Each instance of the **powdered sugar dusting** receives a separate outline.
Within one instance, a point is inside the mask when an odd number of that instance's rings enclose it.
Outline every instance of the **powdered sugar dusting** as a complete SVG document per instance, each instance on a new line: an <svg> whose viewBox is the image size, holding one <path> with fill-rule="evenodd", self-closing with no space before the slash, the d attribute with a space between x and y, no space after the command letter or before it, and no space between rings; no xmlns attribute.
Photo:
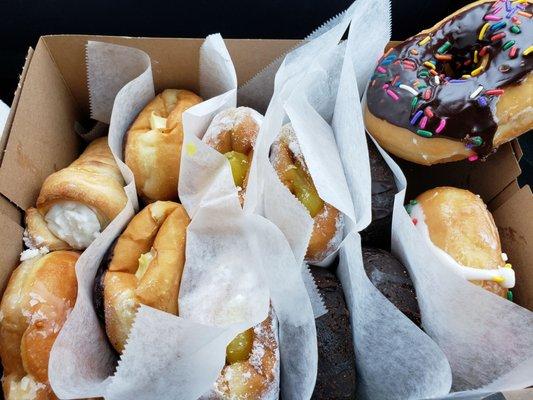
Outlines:
<svg viewBox="0 0 533 400"><path fill-rule="evenodd" d="M256 123L258 132L264 117L254 109L247 107L241 107L233 108L233 107L222 111L215 115L202 140L207 143L216 143L221 132L222 132L234 129L239 125L244 123L249 117Z"/></svg>
<svg viewBox="0 0 533 400"><path fill-rule="evenodd" d="M32 247L34 248L29 248L21 252L20 256L20 260L21 262L26 261L33 258L44 255L48 253L49 253L49 249L45 246L38 248Z"/></svg>
<svg viewBox="0 0 533 400"><path fill-rule="evenodd" d="M224 367L212 391L201 398L205 400L224 399L241 400L253 398L259 400L274 400L279 398L279 353L277 335L277 320L272 310L268 320L253 327L254 335L254 340L251 353L248 361L240 362ZM269 364L263 359L268 351L274 351L275 364L273 366ZM250 397L257 394L257 390L258 380L262 383L261 391L258 397ZM268 367L270 370L263 370Z"/></svg>

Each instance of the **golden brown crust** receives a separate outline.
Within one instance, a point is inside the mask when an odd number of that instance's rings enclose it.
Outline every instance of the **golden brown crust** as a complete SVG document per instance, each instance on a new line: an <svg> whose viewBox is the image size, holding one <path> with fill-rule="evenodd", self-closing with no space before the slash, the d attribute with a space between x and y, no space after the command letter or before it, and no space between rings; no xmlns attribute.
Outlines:
<svg viewBox="0 0 533 400"><path fill-rule="evenodd" d="M462 142L456 140L444 138L424 138L407 129L397 126L374 115L365 106L364 119L366 128L382 147L391 153L403 159L423 165L428 165L463 160L475 154L472 150L467 149ZM527 132L533 128L533 75L531 71L526 78L518 85L510 84L502 87L505 91L499 98L496 107L496 117L498 121L498 127L493 140L494 149ZM436 23L432 28L422 31L418 35L434 33L447 20L480 4L493 2L495 0L481 0L469 4L458 10L441 21ZM495 64L490 68L498 68ZM403 42L397 46L402 46Z"/></svg>
<svg viewBox="0 0 533 400"><path fill-rule="evenodd" d="M67 167L48 176L44 182L36 203L36 207L43 217L55 203L63 201L74 201L90 207L96 214L103 229L116 217L126 204L127 198L123 188L124 182L107 142L107 137L103 137L93 141L77 159Z"/></svg>
<svg viewBox="0 0 533 400"><path fill-rule="evenodd" d="M323 208L314 216L313 230L308 246L305 258L306 262L319 262L325 259L335 248L335 240L340 239L342 232L341 214L338 210L328 203L324 202ZM278 139L273 145L271 155L271 161L282 183L294 194L294 184L286 172L294 168L295 162L303 167L310 181L311 178L301 155L295 155L291 149L291 140L295 147L298 147L292 126L289 124L284 126Z"/></svg>
<svg viewBox="0 0 533 400"><path fill-rule="evenodd" d="M233 151L241 153L247 156L250 164L251 163L256 139L260 129L260 121L261 115L253 109L246 107L240 107L236 108L229 108L218 113L214 118L202 140L216 150L223 154ZM241 190L239 190L239 197L242 206L247 185L249 170L247 171Z"/></svg>
<svg viewBox="0 0 533 400"><path fill-rule="evenodd" d="M138 195L148 202L159 200L176 200L178 196L178 183L183 133L182 114L189 108L201 102L201 98L192 92L185 90L167 89L155 97L141 112L128 131L125 146L125 162L134 174ZM166 129L152 129L149 121L153 111L159 117L166 118Z"/></svg>
<svg viewBox="0 0 533 400"><path fill-rule="evenodd" d="M147 206L131 220L126 229L118 239L108 269L104 277L104 304L106 331L110 341L117 351L122 352L138 305L143 304L174 314L178 313L178 295L185 259L185 251L186 229L190 221L185 209L179 204L171 202L162 202L158 201ZM147 262L146 269L139 272L139 257L148 253L152 256Z"/></svg>
<svg viewBox="0 0 533 400"><path fill-rule="evenodd" d="M27 237L29 243L27 243L28 247L33 248L40 248L45 247L50 251L65 250L69 250L72 248L69 244L55 236L48 228L45 220L40 212L35 208L32 207L27 209L25 215L25 221Z"/></svg>
<svg viewBox="0 0 533 400"><path fill-rule="evenodd" d="M499 235L492 216L484 203L479 197L467 190L449 187L439 187L422 193L416 200L422 208L431 241L438 247L446 252L460 264L474 268L487 269L493 269L504 266ZM506 296L507 290L494 281L472 281L476 284L502 297Z"/></svg>
<svg viewBox="0 0 533 400"><path fill-rule="evenodd" d="M277 341L277 327L273 320L276 317L271 316L254 328L254 342L251 356L247 360L226 365L219 376L215 385L215 393L208 398L212 399L257 400L268 398L273 398L272 391L276 394L279 383L279 353Z"/></svg>
<svg viewBox="0 0 533 400"><path fill-rule="evenodd" d="M76 300L77 286L75 267L79 254L71 251L56 251L24 261L12 274L0 305L0 355L4 369L3 389L5 398L11 400L27 398L48 399L55 399L48 382L48 365L49 353L56 338Z"/></svg>

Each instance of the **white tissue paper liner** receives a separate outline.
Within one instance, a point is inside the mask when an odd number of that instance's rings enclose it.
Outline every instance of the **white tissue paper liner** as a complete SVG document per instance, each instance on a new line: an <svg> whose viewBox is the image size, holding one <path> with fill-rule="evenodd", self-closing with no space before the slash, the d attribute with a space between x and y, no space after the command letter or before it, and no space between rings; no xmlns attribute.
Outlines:
<svg viewBox="0 0 533 400"><path fill-rule="evenodd" d="M148 307L141 307L115 375L111 377L114 359L104 332L99 326L92 305L92 291L96 270L106 250L135 213L131 200L123 212L82 256L86 263L78 274L80 289L76 306L60 335L51 356L51 379L54 390L63 398L72 398L104 396L109 399L128 399L133 397L167 399L195 398L211 389L225 359L225 347L235 334L263 320L266 316L270 300L279 320L279 343L283 368L283 391L287 398L310 398L316 377L316 338L312 308L296 262L284 237L275 226L261 217L243 212L239 205L228 165L216 160L220 155L206 145L203 150L215 158L215 165L221 172L216 173L205 201L202 196L196 198L203 206L196 205L193 196L184 195L185 204L193 215L187 246L187 263L183 280L183 313L194 318L207 317L209 313L195 312L202 303L197 295L202 286L192 280L199 274L205 276L206 249L214 257L238 265L244 253L248 261L238 268L227 268L226 287L234 295L224 310L227 318L216 317L216 322L220 324L232 319L249 319L224 326L198 323L191 320L166 314ZM193 123L197 129L205 129L216 112L235 104L236 81L233 67L228 68L229 55L220 37L211 36L201 50L200 62L207 60L212 64L201 64L202 93L209 93L205 83L219 82L218 88L228 92L190 109L184 117L184 124ZM114 104L109 141L115 155L122 155L122 136L139 111L153 96L153 84L150 79L150 95L140 97L142 101L132 104L118 94ZM118 55L113 62L106 60L108 66L120 67L131 54L121 49L115 52L106 44L94 44L97 53L101 45L107 54ZM145 84L143 74L123 88L126 93L144 92ZM249 275L258 279L250 279L244 293L239 292L239 276L244 274L244 266ZM183 152L198 159L201 152L193 145ZM144 57L136 49L132 49L134 59L126 62L142 63ZM227 234L229 226L243 234L241 241ZM122 164L124 174L134 192L132 173ZM126 103L131 114L123 115L114 110L123 110L122 102ZM216 217L226 225L212 225ZM206 228L212 241L206 246ZM163 336L168 344L160 351ZM210 307L225 305L219 297L219 302ZM234 314L237 309L244 312L244 316ZM92 104L98 98L93 92ZM221 189L222 197L218 196L217 188ZM202 68L214 68L210 73ZM262 260L264 265L250 260ZM248 243L247 251L241 246ZM66 361L68 371L64 375Z"/></svg>
<svg viewBox="0 0 533 400"><path fill-rule="evenodd" d="M447 357L452 371L454 391L481 389L480 391L521 389L533 384L533 313L511 302L470 283L441 263L414 225L404 207L406 185L403 184L395 198L392 231L392 247L395 254L408 269L416 289L424 330L439 346ZM389 157L387 161L395 174L405 182L403 174Z"/></svg>
<svg viewBox="0 0 533 400"><path fill-rule="evenodd" d="M78 285L78 296L74 307L56 340L50 354L49 369L49 379L54 392L61 398L76 398L101 396L107 385L107 377L113 372L115 357L97 318L93 306L92 296L95 276L101 260L111 243L120 233L134 214L137 207L137 197L132 173L121 160L122 150L122 136L140 110L153 96L153 86L151 74L150 61L146 54L136 49L96 42L89 42L87 46L87 58L92 110L101 96L108 105L110 94L105 95L106 85L115 92L111 95L116 104L110 116L108 143L127 184L125 188L128 200L124 209L81 255L76 265ZM123 66L127 66L124 75L115 72ZM133 81L127 82L133 78L131 70L138 74ZM112 84L113 77L121 82ZM96 105L96 109L104 110ZM102 79L105 85L97 79Z"/></svg>
<svg viewBox="0 0 533 400"><path fill-rule="evenodd" d="M132 173L122 161L122 152L123 136L139 112L155 96L149 57L143 52L137 49L97 42L88 42L87 49L88 79L91 104L91 116L106 121L106 115L111 115L108 142L115 158L127 183L126 190L128 202L125 208L80 257L76 267L79 287L77 302L64 327L57 338L50 356L49 375L51 384L55 392L62 398L74 398L103 396L110 381L106 378L114 371L114 357L104 333L97 320L92 303L92 293L95 275L101 259L113 241L120 233L134 214L137 204L137 198Z"/></svg>
<svg viewBox="0 0 533 400"><path fill-rule="evenodd" d="M200 281L207 282L216 279L212 284L206 283L204 288L182 286L180 293L180 315L205 324L219 324L225 321L215 318L203 319L211 314L204 308L218 310L225 305L224 315L228 318L235 310L244 309L239 305L230 311L227 294L216 296L217 291L223 290L224 283L217 279L216 270L223 272L224 263L239 261L242 265L234 265L225 272L234 274L234 279L227 279L227 285L242 285L241 278L246 270L261 278L260 282L267 283L271 303L278 320L279 344L282 368L281 390L285 398L308 399L311 395L316 377L317 353L313 309L297 263L283 234L270 222L259 216L242 210L238 200L238 193L234 184L229 164L224 156L200 140L214 115L224 109L235 106L236 90L231 91L205 102L202 111L197 106L184 113L184 125L185 137L183 146L179 188L180 198L193 220L188 232L188 239L203 238L205 249L215 253L207 253L198 258L205 264L212 265L212 271L201 276L202 265L191 265L188 258L183 279L192 283ZM242 248L231 258L219 249L221 244L237 246L236 239L231 233L239 227L242 231L240 242L255 243L255 247L247 251ZM266 317L266 309L262 314L253 309L249 316L260 316L259 322ZM212 354L225 354L225 343L223 347L211 349ZM257 305L264 304L264 299L255 298ZM321 303L318 294L313 305ZM205 261L215 256L219 261ZM210 294L207 304L206 289ZM316 306L317 312L323 311ZM277 398L277 392L272 394Z"/></svg>

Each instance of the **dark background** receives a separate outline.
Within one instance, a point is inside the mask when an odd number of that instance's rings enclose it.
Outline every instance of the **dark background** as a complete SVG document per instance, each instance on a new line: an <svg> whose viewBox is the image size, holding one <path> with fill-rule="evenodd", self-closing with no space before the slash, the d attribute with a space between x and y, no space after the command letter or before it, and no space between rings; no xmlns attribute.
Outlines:
<svg viewBox="0 0 533 400"><path fill-rule="evenodd" d="M138 36L179 37L204 37L211 33L220 32L225 38L274 38L301 39L327 20L348 7L353 0L176 0L172 1L104 0L81 1L77 0L0 0L0 99L9 105L29 46L35 46L40 35L68 33ZM470 1L464 0L392 0L392 39L402 40L434 24ZM524 171L522 182L533 183L533 139L530 134L520 140L525 154L522 164Z"/></svg>

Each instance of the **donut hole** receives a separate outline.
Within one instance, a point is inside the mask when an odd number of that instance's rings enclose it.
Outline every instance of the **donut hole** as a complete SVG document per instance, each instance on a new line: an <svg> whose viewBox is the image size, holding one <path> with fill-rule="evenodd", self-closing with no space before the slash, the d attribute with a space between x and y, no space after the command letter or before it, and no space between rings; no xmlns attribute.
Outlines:
<svg viewBox="0 0 533 400"><path fill-rule="evenodd" d="M437 72L453 79L459 79L467 77L476 76L481 74L488 68L490 56L490 51L487 47L484 54L481 50L485 47L477 42L463 44L464 41L455 41L452 37L438 44L437 50L435 54L435 64ZM450 46L448 50L439 52L438 49L444 49L449 42Z"/></svg>

